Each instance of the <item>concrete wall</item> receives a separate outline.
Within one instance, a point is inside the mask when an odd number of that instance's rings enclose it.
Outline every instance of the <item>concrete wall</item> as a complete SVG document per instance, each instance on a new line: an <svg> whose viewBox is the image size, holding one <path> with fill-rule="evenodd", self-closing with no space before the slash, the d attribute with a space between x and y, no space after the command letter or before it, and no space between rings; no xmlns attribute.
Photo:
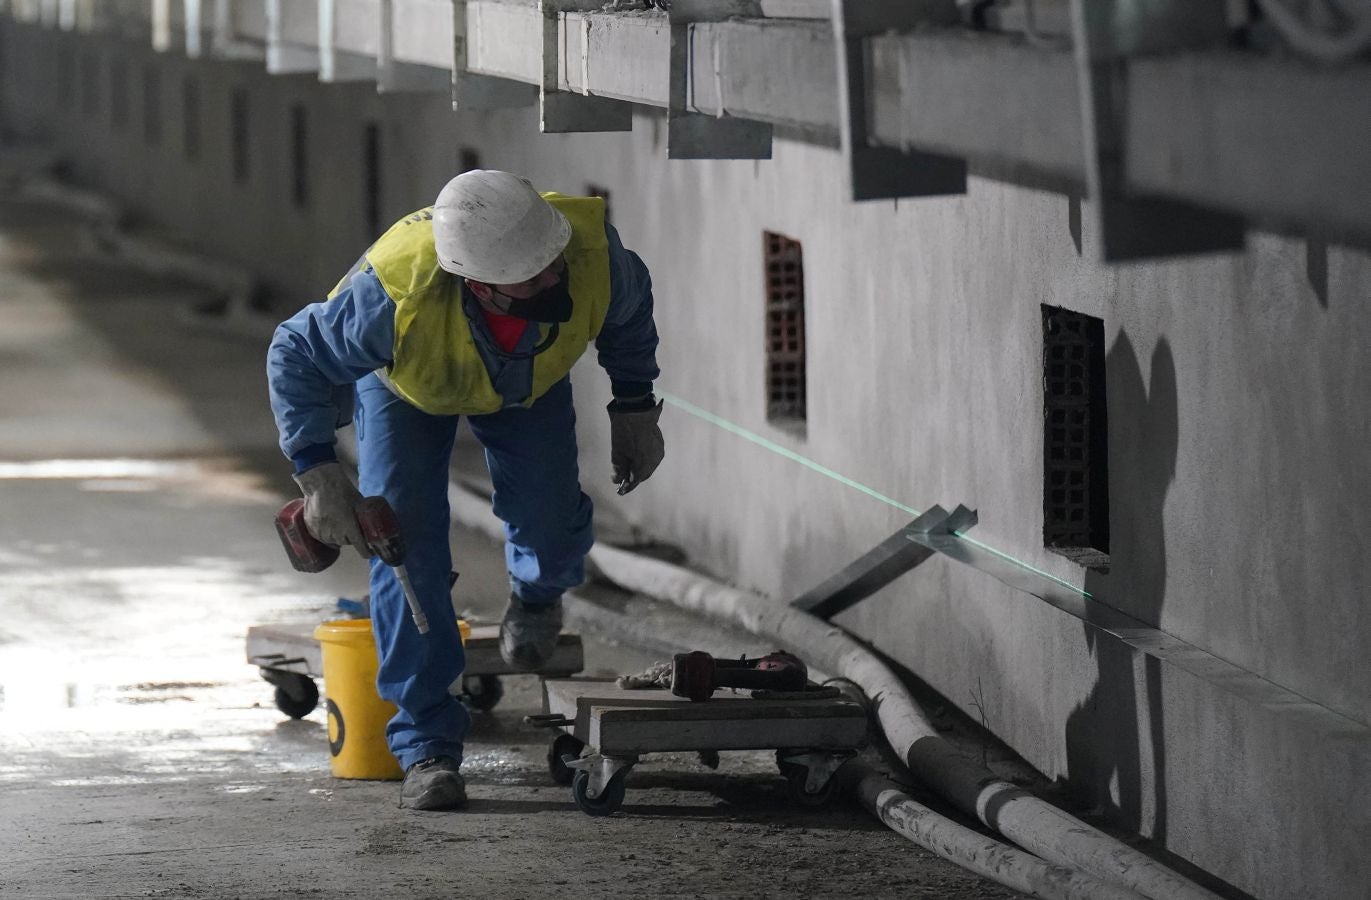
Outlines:
<svg viewBox="0 0 1371 900"><path fill-rule="evenodd" d="M666 161L662 118L645 113L631 135L539 136L533 109L454 116L441 96L376 96L371 85L323 86L306 76L268 78L256 64L194 63L123 44L4 26L3 121L12 132L48 136L81 180L114 193L185 241L258 267L271 284L278 313L323 295L366 245L362 131L367 120L381 127L383 220L429 203L465 146L478 150L484 165L522 171L546 187L578 193L592 183L611 189L614 221L654 272L664 389L917 508L964 503L981 512L974 536L1137 617L1360 723L1371 722L1371 620L1362 614L1370 585L1361 551L1371 524L1365 397L1371 393L1371 330L1365 307L1371 260L1359 251L1329 250L1326 292L1310 288L1304 242L1255 233L1245 253L1108 268L1091 262L1092 234L1079 255L1068 227L1067 198L973 179L966 197L858 205L847 201L835 150L779 141L769 162ZM1257 898L1367 897L1371 828L1363 806L1371 781L1367 740L1337 742L1145 656L980 572L936 558L840 620L966 710L976 695L991 728L1048 776L1065 778L1083 802ZM908 520L909 516L672 407L664 418L669 457L650 485L624 499L607 492L606 380L588 360L578 369L583 473L598 502L687 549L699 566L770 596L791 596L819 582ZM1112 573L1099 576L1043 549L1041 303L1068 307L1104 319L1107 346ZM764 379L762 231L780 231L804 244L810 410L803 434L767 424ZM113 59L130 60L132 112L123 132L111 127L108 99L84 113L81 77L64 100L58 68L71 50L106 70ZM310 119L312 204L291 206L289 108L302 102ZM249 92L252 170L245 185L231 179L228 97L236 86ZM202 158L188 162L181 149L180 83L199 78L203 113ZM149 147L142 134L141 81L147 62L162 72L163 143Z"/></svg>

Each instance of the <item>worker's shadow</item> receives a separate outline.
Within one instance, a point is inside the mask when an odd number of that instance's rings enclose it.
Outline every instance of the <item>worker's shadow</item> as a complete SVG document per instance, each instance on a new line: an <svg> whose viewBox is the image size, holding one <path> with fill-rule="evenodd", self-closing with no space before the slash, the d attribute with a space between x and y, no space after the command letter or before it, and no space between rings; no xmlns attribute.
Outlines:
<svg viewBox="0 0 1371 900"><path fill-rule="evenodd" d="M1150 384L1145 389L1136 353L1126 334L1121 333L1106 356L1109 446L1110 572L1087 572L1085 587L1095 598L1152 626L1158 626L1166 589L1164 502L1173 479L1178 443L1178 394L1174 360L1168 340L1161 339L1152 353ZM1137 651L1088 624L1084 635L1097 660L1098 678L1089 696L1067 717L1066 736L1069 785L1085 806L1100 808L1107 818L1137 833L1143 830L1143 742L1150 744L1150 774L1154 804L1151 834L1159 843L1165 839L1167 810L1165 754L1160 660ZM1141 656L1147 709L1146 735L1140 721L1134 663Z"/></svg>

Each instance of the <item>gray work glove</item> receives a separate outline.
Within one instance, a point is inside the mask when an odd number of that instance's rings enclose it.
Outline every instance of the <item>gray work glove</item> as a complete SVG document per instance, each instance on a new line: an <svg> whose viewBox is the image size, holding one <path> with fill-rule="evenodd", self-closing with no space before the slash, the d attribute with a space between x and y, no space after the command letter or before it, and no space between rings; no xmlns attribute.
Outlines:
<svg viewBox="0 0 1371 900"><path fill-rule="evenodd" d="M613 482L619 485L618 494L624 495L651 476L664 457L664 440L658 424L663 404L649 395L639 400L631 401L614 400L608 407L611 424L611 459L613 470Z"/></svg>
<svg viewBox="0 0 1371 900"><path fill-rule="evenodd" d="M339 547L350 543L364 558L371 555L356 517L355 506L363 498L339 462L328 462L308 469L295 475L294 479L301 489L305 501L304 514L305 526L314 537L326 544Z"/></svg>

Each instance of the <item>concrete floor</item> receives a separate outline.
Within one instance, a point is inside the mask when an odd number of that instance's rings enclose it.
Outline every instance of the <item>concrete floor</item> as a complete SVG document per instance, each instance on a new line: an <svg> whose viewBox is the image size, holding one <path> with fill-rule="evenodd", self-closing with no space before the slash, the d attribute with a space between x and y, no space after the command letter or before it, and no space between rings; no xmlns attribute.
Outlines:
<svg viewBox="0 0 1371 900"><path fill-rule="evenodd" d="M546 776L546 735L520 723L539 703L533 677L506 678L507 697L492 714L477 715L465 765L472 801L468 812L419 814L397 808L398 785L331 778L322 710L292 721L273 708L270 688L244 660L244 633L249 624L327 618L337 598L364 591L364 569L354 557L315 577L288 568L270 520L294 489L274 445L258 343L186 326L189 306L205 299L192 288L149 278L85 254L77 225L55 210L0 203L0 704L0 895L6 898L233 897L827 896L997 898L1017 896L929 855L850 806L815 813L790 806L769 754L727 754L717 774L686 755L651 756L631 774L625 808L611 819L589 819ZM505 582L499 549L486 538L455 531L461 608L490 617L502 603ZM659 656L588 637L588 672L637 671Z"/></svg>

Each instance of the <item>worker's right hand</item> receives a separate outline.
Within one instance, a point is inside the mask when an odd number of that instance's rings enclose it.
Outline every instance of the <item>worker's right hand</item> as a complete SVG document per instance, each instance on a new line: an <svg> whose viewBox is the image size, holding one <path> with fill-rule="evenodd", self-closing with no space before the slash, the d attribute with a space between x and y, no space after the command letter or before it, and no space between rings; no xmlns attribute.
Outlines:
<svg viewBox="0 0 1371 900"><path fill-rule="evenodd" d="M371 555L355 513L355 507L362 497L339 462L328 462L308 469L293 476L305 499L304 522L309 532L322 542L335 546L352 545L363 558Z"/></svg>

